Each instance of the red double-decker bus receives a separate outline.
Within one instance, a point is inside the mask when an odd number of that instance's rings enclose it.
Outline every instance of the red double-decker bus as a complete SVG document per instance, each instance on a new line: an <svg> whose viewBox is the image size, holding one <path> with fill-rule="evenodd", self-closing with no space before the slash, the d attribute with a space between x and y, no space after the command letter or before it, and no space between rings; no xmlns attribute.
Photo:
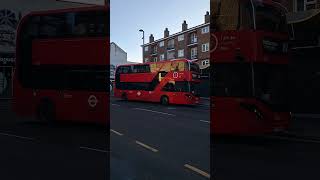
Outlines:
<svg viewBox="0 0 320 180"><path fill-rule="evenodd" d="M33 116L43 120L67 120L79 122L107 123L109 110L109 37L109 7L91 7L89 8L79 8L36 12L28 14L20 22L17 33L16 62L16 68L14 74L14 109L17 114L21 116Z"/></svg>
<svg viewBox="0 0 320 180"><path fill-rule="evenodd" d="M165 105L172 104L180 104L193 105L199 103L199 97L197 87L200 81L200 72L198 64L186 59L179 59L175 60L165 60L165 61L135 64L121 65L116 68L114 96L126 100L131 100L155 102L160 102Z"/></svg>
<svg viewBox="0 0 320 180"><path fill-rule="evenodd" d="M211 62L212 66L211 75L211 101L212 105L211 112L211 132L214 134L255 134L270 133L275 131L287 130L291 116L289 111L288 96L288 71L289 55L288 50L289 34L290 28L288 28L286 21L286 10L281 4L268 0L224 0L222 1L213 1L211 5L213 10L211 29Z"/></svg>

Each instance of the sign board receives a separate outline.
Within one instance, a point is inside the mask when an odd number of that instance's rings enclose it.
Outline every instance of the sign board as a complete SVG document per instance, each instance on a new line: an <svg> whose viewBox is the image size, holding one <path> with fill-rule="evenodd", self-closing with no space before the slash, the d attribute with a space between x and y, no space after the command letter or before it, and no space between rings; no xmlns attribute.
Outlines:
<svg viewBox="0 0 320 180"><path fill-rule="evenodd" d="M4 53L0 52L0 66L14 66L15 62L15 54L13 53Z"/></svg>
<svg viewBox="0 0 320 180"><path fill-rule="evenodd" d="M107 1L105 0L58 0L56 1L66 2L77 3L81 4L94 5L98 5L103 6L105 5Z"/></svg>

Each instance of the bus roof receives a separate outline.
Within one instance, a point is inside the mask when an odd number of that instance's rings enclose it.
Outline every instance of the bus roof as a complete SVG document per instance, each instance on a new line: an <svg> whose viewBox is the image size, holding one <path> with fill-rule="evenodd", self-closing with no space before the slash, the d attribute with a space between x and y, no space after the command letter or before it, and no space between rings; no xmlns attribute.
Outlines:
<svg viewBox="0 0 320 180"><path fill-rule="evenodd" d="M157 62L153 62L139 63L134 63L119 65L116 67L125 66L140 65L147 64L152 64L163 63L175 61L191 62L192 62L194 61L187 59L172 59L170 60L164 60Z"/></svg>
<svg viewBox="0 0 320 180"><path fill-rule="evenodd" d="M85 11L100 10L109 10L109 6L102 6L92 5L94 6L82 7L65 8L61 9L45 10L37 11L33 11L27 14L25 17L28 16L35 15L52 14L62 13L71 12L81 12Z"/></svg>

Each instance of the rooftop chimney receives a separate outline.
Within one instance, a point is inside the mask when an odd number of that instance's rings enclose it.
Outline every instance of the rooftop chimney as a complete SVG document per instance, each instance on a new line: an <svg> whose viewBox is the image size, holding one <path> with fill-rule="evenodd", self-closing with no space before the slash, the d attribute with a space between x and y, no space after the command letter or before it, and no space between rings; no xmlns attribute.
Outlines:
<svg viewBox="0 0 320 180"><path fill-rule="evenodd" d="M164 32L164 38L169 37L169 31L167 27Z"/></svg>
<svg viewBox="0 0 320 180"><path fill-rule="evenodd" d="M186 31L188 29L188 25L185 20L182 25L182 31Z"/></svg>
<svg viewBox="0 0 320 180"><path fill-rule="evenodd" d="M154 41L154 37L152 33L149 37L149 43L155 42Z"/></svg>
<svg viewBox="0 0 320 180"><path fill-rule="evenodd" d="M209 23L210 21L210 15L208 11L207 11L205 15L205 23Z"/></svg>

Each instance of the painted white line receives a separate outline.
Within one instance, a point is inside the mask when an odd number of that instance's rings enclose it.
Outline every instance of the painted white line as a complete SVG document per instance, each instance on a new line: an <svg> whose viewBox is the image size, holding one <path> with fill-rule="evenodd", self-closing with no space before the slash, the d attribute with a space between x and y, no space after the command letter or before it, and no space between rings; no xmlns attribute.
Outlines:
<svg viewBox="0 0 320 180"><path fill-rule="evenodd" d="M185 164L184 167L188 168L188 169L193 171L209 179L210 179L210 174L208 174L208 173L197 168L188 164Z"/></svg>
<svg viewBox="0 0 320 180"><path fill-rule="evenodd" d="M210 121L202 120L200 120L202 122L211 124L210 123Z"/></svg>
<svg viewBox="0 0 320 180"><path fill-rule="evenodd" d="M136 143L137 144L153 152L158 152L158 150L141 142L139 141L135 141Z"/></svg>
<svg viewBox="0 0 320 180"><path fill-rule="evenodd" d="M266 138L270 138L283 140L292 141L307 143L315 143L320 144L320 140L312 140L299 138L289 137L273 136L269 135L271 136L265 136Z"/></svg>
<svg viewBox="0 0 320 180"><path fill-rule="evenodd" d="M11 137L13 137L27 140L36 140L33 138L27 137L15 135L13 134L4 133L0 133L0 135Z"/></svg>
<svg viewBox="0 0 320 180"><path fill-rule="evenodd" d="M176 116L176 115L168 113L156 111L146 109L140 108L133 108L136 110L145 111L155 113L166 115L171 116Z"/></svg>
<svg viewBox="0 0 320 180"><path fill-rule="evenodd" d="M108 151L100 149L93 148L82 146L79 148L82 149L92 151L103 153L108 153Z"/></svg>
<svg viewBox="0 0 320 180"><path fill-rule="evenodd" d="M119 132L112 129L110 129L110 131L120 136L123 136L123 134Z"/></svg>
<svg viewBox="0 0 320 180"><path fill-rule="evenodd" d="M119 107L121 105L117 104L110 104L113 106L118 106Z"/></svg>

